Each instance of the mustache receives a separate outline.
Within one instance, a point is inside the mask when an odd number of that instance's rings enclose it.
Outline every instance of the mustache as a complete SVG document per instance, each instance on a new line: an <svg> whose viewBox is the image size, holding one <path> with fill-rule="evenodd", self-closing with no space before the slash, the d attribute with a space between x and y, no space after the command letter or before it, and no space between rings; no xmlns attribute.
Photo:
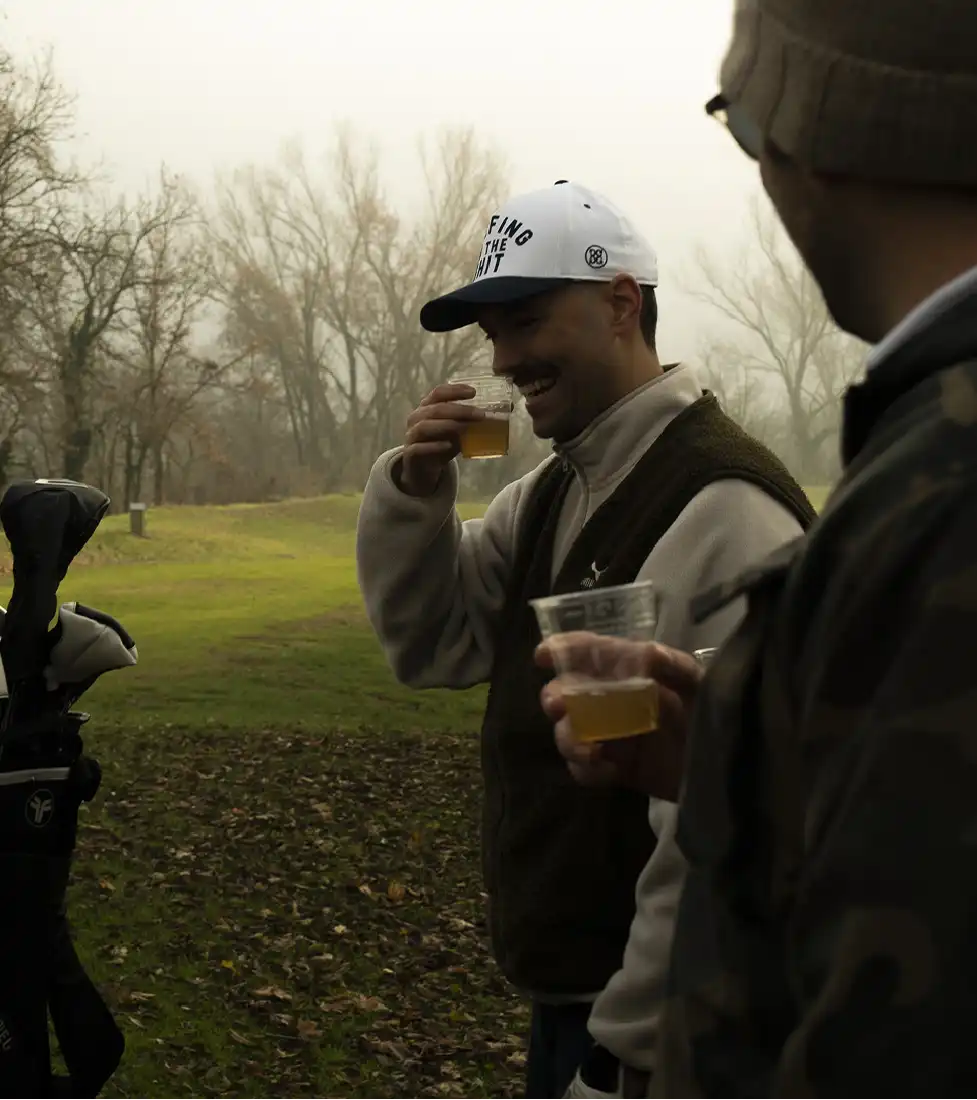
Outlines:
<svg viewBox="0 0 977 1100"><path fill-rule="evenodd" d="M506 371L506 375L517 388L534 382L553 378L559 375L560 371L557 365L549 361L540 360L528 361Z"/></svg>

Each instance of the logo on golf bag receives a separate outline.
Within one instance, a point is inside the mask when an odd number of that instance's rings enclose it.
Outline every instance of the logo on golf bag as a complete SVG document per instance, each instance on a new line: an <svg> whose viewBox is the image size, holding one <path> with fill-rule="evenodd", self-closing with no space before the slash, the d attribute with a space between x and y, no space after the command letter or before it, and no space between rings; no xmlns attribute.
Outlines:
<svg viewBox="0 0 977 1100"><path fill-rule="evenodd" d="M29 824L36 828L42 828L47 825L53 816L54 808L54 796L50 790L44 789L35 792L28 801L25 807L25 816Z"/></svg>

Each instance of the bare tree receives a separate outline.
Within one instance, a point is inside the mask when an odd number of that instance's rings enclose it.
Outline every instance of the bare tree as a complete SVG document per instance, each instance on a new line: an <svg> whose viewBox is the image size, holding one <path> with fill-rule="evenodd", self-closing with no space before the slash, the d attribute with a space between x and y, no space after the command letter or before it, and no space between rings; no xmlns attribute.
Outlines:
<svg viewBox="0 0 977 1100"><path fill-rule="evenodd" d="M180 474L171 480L185 499L205 500L214 499L261 501L312 494L321 490L295 463L287 414L274 367L254 352L227 372L218 388L205 392L191 410L192 421L182 420L173 437L171 448L171 467Z"/></svg>
<svg viewBox="0 0 977 1100"><path fill-rule="evenodd" d="M98 365L106 361L104 350L109 331L133 313L135 291L151 282L154 274L140 259L147 239L188 216L170 187L164 187L160 194L131 206L122 201L106 205L88 191L60 205L43 246L38 248L32 292L28 309L31 316L34 357L50 364L53 388L61 415L61 465L64 476L83 480L93 441L93 381Z"/></svg>
<svg viewBox="0 0 977 1100"><path fill-rule="evenodd" d="M433 340L419 327L418 314L423 300L471 274L485 216L502 192L503 172L497 154L480 146L470 131L444 133L432 153L421 147L426 186L425 206L416 219L408 220L397 214L383 192L376 151L357 156L349 133L340 131L326 173L315 175L298 148L288 149L278 169L262 173L250 169L221 184L214 235L221 262L221 284L228 312L227 333L231 343L250 346L275 367L299 465L311 468L322 490L360 480L377 450L399 434L404 407L456 367L468 365L480 350L471 333Z"/></svg>
<svg viewBox="0 0 977 1100"><path fill-rule="evenodd" d="M21 65L6 50L0 50L0 482L7 480L11 464L29 465L26 453L14 460L15 440L28 444L31 431L36 437L45 413L45 376L31 347L31 309L36 293L39 261L48 245L52 223L61 202L87 182L80 171L63 157L63 145L73 122L73 102L56 79L49 54L32 65Z"/></svg>
<svg viewBox="0 0 977 1100"><path fill-rule="evenodd" d="M400 437L404 414L426 392L459 369L468 367L486 353L483 339L479 331L471 328L433 336L422 329L417 318L424 301L469 280L474 269L488 213L500 201L506 185L505 168L497 153L480 145L471 129L441 133L432 150L422 142L418 149L426 183L423 213L409 225L389 210L378 185L375 164L357 165L347 136L340 142L338 159L342 201L342 224L358 227L368 282L376 289L365 300L374 322L372 326L360 316L360 354L368 364L370 400L362 415L372 421L374 429L370 444L374 451ZM355 314L356 302L347 299L335 314L336 323L349 329L341 314Z"/></svg>
<svg viewBox="0 0 977 1100"><path fill-rule="evenodd" d="M163 174L152 226L137 243L133 279L125 309L124 323L108 329L102 354L113 367L114 399L107 402L121 449L125 499L132 500L141 496L144 467L150 459L153 472L153 502L163 504L165 492L165 450L172 433L202 393L217 386L236 361L234 357L219 360L212 355L202 355L200 329L214 292L213 271L201 216L195 199L183 184Z"/></svg>
<svg viewBox="0 0 977 1100"><path fill-rule="evenodd" d="M834 477L837 461L834 443L838 431L841 395L863 366L865 346L839 330L826 309L818 287L789 242L770 208L756 200L752 206L750 239L735 263L721 263L700 249L696 277L688 288L692 296L714 308L731 325L732 339L713 341L705 350L706 373L713 387L719 390L734 417L737 405L747 427L768 438L779 418L785 431L778 443L786 461L800 478L810 483L822 483Z"/></svg>
<svg viewBox="0 0 977 1100"><path fill-rule="evenodd" d="M10 331L12 316L19 313L32 280L34 250L46 239L60 199L87 182L76 168L63 162L60 146L69 135L73 119L73 102L56 79L49 54L30 69L18 65L9 53L0 50L0 329Z"/></svg>

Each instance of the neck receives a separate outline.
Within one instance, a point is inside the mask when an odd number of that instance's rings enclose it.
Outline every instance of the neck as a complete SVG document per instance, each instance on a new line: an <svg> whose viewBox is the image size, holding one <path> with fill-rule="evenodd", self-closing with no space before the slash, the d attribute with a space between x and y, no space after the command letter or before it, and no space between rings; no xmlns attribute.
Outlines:
<svg viewBox="0 0 977 1100"><path fill-rule="evenodd" d="M901 218L894 218L889 230L881 235L883 245L878 249L877 300L877 327L883 335L892 330L915 308L941 288L977 265L977 202L943 200L922 211L904 211Z"/></svg>
<svg viewBox="0 0 977 1100"><path fill-rule="evenodd" d="M606 403L609 407L662 374L663 370L656 350L649 347L642 342L641 347L635 350L634 354L629 358L616 375L616 383L611 400Z"/></svg>
<svg viewBox="0 0 977 1100"><path fill-rule="evenodd" d="M576 416L570 421L564 434L551 437L555 445L562 446L577 438L610 410L642 387L664 373L656 351L642 342L641 347L625 358L610 363L605 362L597 375L599 382L587 387L585 396L579 403Z"/></svg>

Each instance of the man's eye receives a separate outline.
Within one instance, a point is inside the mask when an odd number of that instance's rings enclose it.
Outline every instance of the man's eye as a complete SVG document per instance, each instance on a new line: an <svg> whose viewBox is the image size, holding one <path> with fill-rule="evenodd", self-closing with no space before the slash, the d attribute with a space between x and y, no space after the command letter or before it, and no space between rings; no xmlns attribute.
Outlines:
<svg viewBox="0 0 977 1100"><path fill-rule="evenodd" d="M538 323L538 319L534 316L523 316L513 320L513 327L520 329L527 329L533 327Z"/></svg>

